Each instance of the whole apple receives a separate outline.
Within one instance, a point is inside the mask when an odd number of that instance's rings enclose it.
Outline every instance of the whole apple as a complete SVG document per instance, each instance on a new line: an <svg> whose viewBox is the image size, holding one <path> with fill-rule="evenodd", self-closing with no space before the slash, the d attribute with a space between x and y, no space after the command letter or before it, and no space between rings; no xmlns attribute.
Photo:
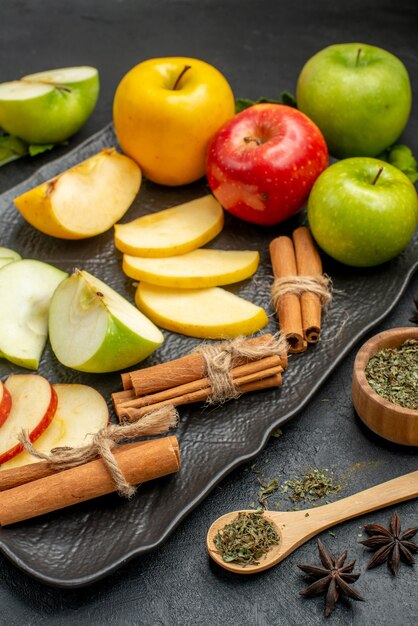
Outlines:
<svg viewBox="0 0 418 626"><path fill-rule="evenodd" d="M397 140L406 126L411 111L411 86L407 70L401 61L395 56L381 48L361 43L348 43L329 46L316 54L303 67L297 83L297 98L298 108L305 113L319 126L325 137L330 153L339 158L358 156L377 156Z"/></svg>
<svg viewBox="0 0 418 626"><path fill-rule="evenodd" d="M116 133L122 149L139 164L146 177L157 183L176 186L191 183L204 175L207 146L212 136L235 112L234 96L228 82L216 68L200 60L184 57L152 59L142 62L127 73L119 84L114 99L113 114Z"/></svg>
<svg viewBox="0 0 418 626"><path fill-rule="evenodd" d="M215 196L225 209L237 217L256 224L265 225L276 224L292 216L301 209L315 180L328 165L328 153L325 141L317 126L301 112L288 106L273 104L259 104L247 108L224 125L215 135L210 143L207 160L207 175L209 184Z"/></svg>
<svg viewBox="0 0 418 626"><path fill-rule="evenodd" d="M362 267L378 265L391 259L405 249L412 237L418 222L418 205L416 189L404 173L379 159L357 157L339 161L322 173L313 186L308 203L308 218L311 231L319 246L333 258L347 265Z"/></svg>

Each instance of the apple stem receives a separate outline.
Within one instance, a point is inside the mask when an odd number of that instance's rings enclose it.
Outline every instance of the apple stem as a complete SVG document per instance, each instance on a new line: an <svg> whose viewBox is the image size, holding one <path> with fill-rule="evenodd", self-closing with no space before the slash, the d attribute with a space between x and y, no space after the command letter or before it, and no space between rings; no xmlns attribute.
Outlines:
<svg viewBox="0 0 418 626"><path fill-rule="evenodd" d="M259 138L252 136L246 136L248 137L244 137L243 139L245 143L255 142L257 145L261 145L263 143Z"/></svg>
<svg viewBox="0 0 418 626"><path fill-rule="evenodd" d="M173 90L175 90L179 87L178 86L181 79L184 75L191 67L190 65L185 65L181 72L177 78L173 87Z"/></svg>
<svg viewBox="0 0 418 626"><path fill-rule="evenodd" d="M362 50L360 47L357 52L356 61L355 66L356 64L356 68L359 64L360 57Z"/></svg>
<svg viewBox="0 0 418 626"><path fill-rule="evenodd" d="M383 167L380 167L372 182L372 185L375 185L384 169Z"/></svg>

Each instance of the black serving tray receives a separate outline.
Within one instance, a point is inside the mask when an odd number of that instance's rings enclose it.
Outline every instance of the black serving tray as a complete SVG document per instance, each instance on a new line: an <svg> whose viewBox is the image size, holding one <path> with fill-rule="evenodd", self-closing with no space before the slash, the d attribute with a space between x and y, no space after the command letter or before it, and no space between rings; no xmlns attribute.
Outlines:
<svg viewBox="0 0 418 626"><path fill-rule="evenodd" d="M178 474L143 485L131 502L111 495L29 521L0 529L0 549L21 569L43 582L60 587L75 587L88 584L110 573L128 559L152 550L161 544L184 518L228 472L260 451L275 428L294 417L306 404L347 353L363 335L382 320L394 307L418 265L418 233L406 251L396 259L379 267L364 270L345 267L324 256L324 270L332 277L335 288L333 302L323 320L323 331L320 343L301 355L291 356L281 389L246 395L221 407L207 408L197 405L181 408L181 423L177 433L181 450L181 469ZM26 223L14 207L13 198L105 148L117 143L110 125L63 157L45 166L25 182L3 194L0 199L0 245L16 249L25 258L36 258L70 271L75 267L83 268L96 275L133 302L133 283L121 272L121 255L113 246L113 230L95 238L78 242L68 242L43 235ZM264 307L270 315L270 322L265 331L277 332L277 324L270 301L271 271L268 249L269 241L276 235L289 233L306 218L303 211L298 217L276 227L263 228L242 222L227 214L224 230L210 245L216 248L260 250L261 265L254 278L231 287L233 291ZM144 181L137 198L122 221L128 221L147 212L153 212L202 195L208 191L204 181L181 188L166 188ZM92 375L75 372L59 365L48 345L38 371L52 382L83 383L93 385L108 399L112 391L121 388L119 374ZM193 348L198 340L165 331L165 344L145 362L146 366L181 356ZM27 371L0 359L0 376L3 381L9 374Z"/></svg>

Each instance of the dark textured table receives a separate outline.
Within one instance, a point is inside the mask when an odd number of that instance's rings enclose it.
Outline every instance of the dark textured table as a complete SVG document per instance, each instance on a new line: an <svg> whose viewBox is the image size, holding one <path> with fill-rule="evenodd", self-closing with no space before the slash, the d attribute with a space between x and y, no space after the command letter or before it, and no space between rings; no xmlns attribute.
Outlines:
<svg viewBox="0 0 418 626"><path fill-rule="evenodd" d="M305 60L326 44L358 40L388 48L407 64L416 96L418 87L417 1L352 0L348 2L296 0L164 0L42 0L3 0L0 48L0 81L10 80L21 75L53 67L82 64L98 66L103 88L97 109L85 128L71 142L71 148L110 121L113 92L122 75L140 60L154 56L187 55L204 59L224 71L237 95L274 97L284 90L294 91L297 75ZM295 564L317 560L314 540L309 542L274 569L254 577L235 577L209 562L204 545L207 527L214 518L228 511L246 507L256 500L259 486L250 463L232 473L178 529L160 550L127 564L110 577L87 588L70 591L51 589L33 581L0 556L0 623L9 626L32 626L43 624L171 625L176 624L282 626L323 624L323 599L302 600L298 593L306 584ZM281 482L309 467L325 467L349 478L341 495L347 495L417 468L417 451L384 443L362 427L351 405L350 385L355 349L302 413L285 427L282 438L273 439L255 462L267 478L277 478ZM407 625L418 622L418 568L403 567L395 580L385 567L364 572L369 555L357 542L362 533L362 524L373 519L386 523L390 509L337 527L322 537L335 553L348 548L362 574L357 585L367 600L363 603L341 602L331 619L334 624ZM63 147L53 153L14 163L0 169L0 192L28 177L36 168L65 152ZM418 294L418 276L414 278L396 308L375 331L410 324L413 296ZM414 501L397 507L405 526L418 525L418 504ZM418 111L416 104L404 139L418 154ZM290 507L283 497L275 496L273 502Z"/></svg>

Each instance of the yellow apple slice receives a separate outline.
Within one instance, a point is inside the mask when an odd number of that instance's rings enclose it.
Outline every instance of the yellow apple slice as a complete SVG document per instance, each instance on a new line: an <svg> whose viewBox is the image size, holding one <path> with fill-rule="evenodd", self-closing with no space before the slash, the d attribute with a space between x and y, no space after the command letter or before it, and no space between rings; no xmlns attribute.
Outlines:
<svg viewBox="0 0 418 626"><path fill-rule="evenodd" d="M4 423L10 414L12 403L11 396L4 384L0 380L0 428Z"/></svg>
<svg viewBox="0 0 418 626"><path fill-rule="evenodd" d="M55 447L67 446L72 447L80 447L89 444L94 434L107 425L109 418L108 407L103 397L93 388L83 384L57 384L52 386L58 398L58 405L53 419L42 435L34 442L34 446L39 452L48 453ZM10 469L33 463L41 460L23 451L0 467L1 470Z"/></svg>
<svg viewBox="0 0 418 626"><path fill-rule="evenodd" d="M173 288L206 288L234 283L246 279L256 272L259 262L259 253L255 251L231 251L207 249L198 249L183 255L163 258L153 258L137 257L125 254L123 258L123 271L127 276L151 284Z"/></svg>
<svg viewBox="0 0 418 626"><path fill-rule="evenodd" d="M135 301L139 309L144 313L155 323L165 329L198 338L213 339L233 338L240 335L249 335L258 331L268 323L267 315L262 308L221 288L193 289L186 290L165 288L141 282L136 291Z"/></svg>
<svg viewBox="0 0 418 626"><path fill-rule="evenodd" d="M82 239L97 235L109 229L125 214L138 192L141 182L141 172L136 163L129 158L120 154L113 148L108 148L54 178L23 194L14 200L16 206L24 218L33 226L42 232L58 238L69 239Z"/></svg>
<svg viewBox="0 0 418 626"><path fill-rule="evenodd" d="M202 246L215 237L222 229L224 221L223 208L211 194L198 199L155 213L146 215L126 224L116 224L115 229L115 245L121 251L131 255L143 257L168 257L184 254Z"/></svg>

